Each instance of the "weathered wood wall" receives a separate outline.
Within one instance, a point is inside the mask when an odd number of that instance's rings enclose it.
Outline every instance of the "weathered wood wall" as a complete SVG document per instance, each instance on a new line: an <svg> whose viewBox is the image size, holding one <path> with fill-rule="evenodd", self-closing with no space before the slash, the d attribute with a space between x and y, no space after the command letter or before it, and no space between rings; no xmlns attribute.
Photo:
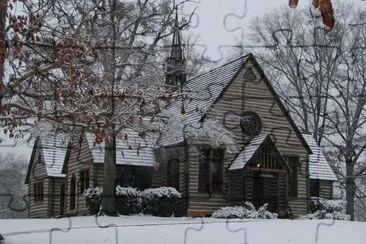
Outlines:
<svg viewBox="0 0 366 244"><path fill-rule="evenodd" d="M332 181L324 180L320 180L319 183L319 197L324 198L326 198L331 199L333 196L333 185Z"/></svg>
<svg viewBox="0 0 366 244"><path fill-rule="evenodd" d="M172 147L163 147L156 150L155 153L156 158L159 163L159 170L152 169L151 173L152 179L152 183L151 187L155 188L162 186L167 186L168 168L167 170L169 160L179 160L179 189L178 189L182 196L182 198L178 205L179 211L179 215L185 215L187 210L188 200L188 179L189 161L188 148L183 145L177 145Z"/></svg>
<svg viewBox="0 0 366 244"><path fill-rule="evenodd" d="M41 145L38 141L38 145L36 145L35 157L33 159L31 171L29 177L29 185L28 189L29 199L29 218L46 218L50 216L49 202L52 202L52 194L49 194L50 184L50 180L47 176L46 167L43 156L41 148L40 147ZM34 184L43 182L43 192L44 196L43 201L35 201L34 196ZM41 161L38 161L40 157Z"/></svg>
<svg viewBox="0 0 366 244"><path fill-rule="evenodd" d="M55 217L61 215L60 210L61 192L61 185L65 183L65 178L63 177L58 178L52 177L50 180L51 184L50 188L50 192L52 192L52 202L50 207L51 211L51 216ZM65 201L64 203L64 212L65 210ZM66 198L66 193L65 196L64 201Z"/></svg>
<svg viewBox="0 0 366 244"><path fill-rule="evenodd" d="M307 151L279 107L264 81L254 67L249 61L243 70L237 76L225 91L222 96L213 106L208 112L206 119L212 119L223 122L226 128L235 133L235 140L240 149L244 144L247 139L243 134L239 125L238 117L228 115L240 115L247 111L254 111L261 117L263 125L262 132L271 134L276 145L280 152L284 155L296 155L300 157L300 162L304 162L299 165L298 180L298 197L289 199L289 205L295 215L306 214L308 203L307 156ZM193 210L198 209L214 210L227 203L226 196L228 191L229 179L227 170L235 155L227 153L225 156L225 165L224 182L225 186L223 194L209 197L208 194L202 194L197 192L198 186L198 152L192 148L189 150L189 188L190 200L189 209ZM255 81L248 81L244 79L244 74L248 68L252 69L257 78Z"/></svg>
<svg viewBox="0 0 366 244"><path fill-rule="evenodd" d="M94 174L92 154L91 154L86 137L83 134L82 139L81 148L78 140L73 144L71 149L70 154L67 170L66 183L66 205L65 203L66 208L65 213L72 215L82 215L87 214L87 210L85 200L83 193L79 191L78 183L80 180L80 171L88 169L89 171L89 185L93 187L93 178ZM71 178L73 174L76 179L76 199L75 209L73 210L70 209L70 190Z"/></svg>

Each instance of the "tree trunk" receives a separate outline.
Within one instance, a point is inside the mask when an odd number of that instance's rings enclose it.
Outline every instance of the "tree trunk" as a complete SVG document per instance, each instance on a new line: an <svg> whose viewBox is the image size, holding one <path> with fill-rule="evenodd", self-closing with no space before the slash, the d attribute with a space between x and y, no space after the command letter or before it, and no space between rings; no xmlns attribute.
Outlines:
<svg viewBox="0 0 366 244"><path fill-rule="evenodd" d="M4 70L6 54L7 53L5 39L5 28L6 22L7 4L7 0L3 0L0 4L0 105L2 105L3 92L4 88Z"/></svg>
<svg viewBox="0 0 366 244"><path fill-rule="evenodd" d="M116 140L114 135L112 138L105 138L105 147L104 170L104 182L103 189L102 210L102 214L110 216L117 216L115 196L116 170L116 155L115 151L116 147Z"/></svg>
<svg viewBox="0 0 366 244"><path fill-rule="evenodd" d="M355 189L356 189L354 177L354 164L352 159L346 159L346 202L347 200L346 213L351 216L351 221L354 221L354 205Z"/></svg>

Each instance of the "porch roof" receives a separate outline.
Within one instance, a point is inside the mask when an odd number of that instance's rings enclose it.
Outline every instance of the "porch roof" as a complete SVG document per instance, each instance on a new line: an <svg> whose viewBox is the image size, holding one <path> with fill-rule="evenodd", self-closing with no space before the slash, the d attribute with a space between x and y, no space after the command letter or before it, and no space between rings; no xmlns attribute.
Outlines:
<svg viewBox="0 0 366 244"><path fill-rule="evenodd" d="M312 150L313 154L309 155L309 175L310 179L328 180L332 181L336 181L337 179L334 173L324 155L321 149L317 144L312 135L307 134L303 134L303 136Z"/></svg>
<svg viewBox="0 0 366 244"><path fill-rule="evenodd" d="M144 166L152 167L156 160L154 152L155 144L158 136L151 133L147 133L143 136L140 135L138 131L131 129L126 129L119 134L116 139L116 164L119 165ZM104 146L105 146L104 142L99 144L94 144L94 134L88 132L86 135L89 147L91 151L94 163L104 163L104 155L105 151Z"/></svg>
<svg viewBox="0 0 366 244"><path fill-rule="evenodd" d="M267 138L268 134L258 134L260 135L254 137L247 146L244 147L244 148L239 154L233 162L228 170L232 170L243 169L248 161L251 159L260 146L265 140Z"/></svg>

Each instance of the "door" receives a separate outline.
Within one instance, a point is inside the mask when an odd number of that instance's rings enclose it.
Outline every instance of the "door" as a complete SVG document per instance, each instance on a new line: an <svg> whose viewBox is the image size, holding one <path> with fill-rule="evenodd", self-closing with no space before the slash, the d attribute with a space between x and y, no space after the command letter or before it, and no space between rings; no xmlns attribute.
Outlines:
<svg viewBox="0 0 366 244"><path fill-rule="evenodd" d="M253 175L253 203L256 208L257 209L262 206L266 203L268 203L268 205L267 210L273 212L277 212L277 177L276 173L272 173L254 172Z"/></svg>

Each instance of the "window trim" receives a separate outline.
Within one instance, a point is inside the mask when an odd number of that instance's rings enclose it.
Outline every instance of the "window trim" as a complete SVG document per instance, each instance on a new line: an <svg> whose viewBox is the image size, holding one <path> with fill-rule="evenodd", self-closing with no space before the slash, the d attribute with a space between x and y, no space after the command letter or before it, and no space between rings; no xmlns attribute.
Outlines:
<svg viewBox="0 0 366 244"><path fill-rule="evenodd" d="M167 186L172 187L174 187L178 192L180 189L180 161L177 159L172 159L174 160L169 160L167 163ZM172 174L172 170L173 171L175 171L176 168L177 172L173 172L176 174ZM177 184L179 185L175 186L176 180L178 181ZM178 179L175 178L177 177Z"/></svg>
<svg viewBox="0 0 366 244"><path fill-rule="evenodd" d="M83 169L79 171L79 193L84 193L84 191L90 187L90 170L88 169Z"/></svg>
<svg viewBox="0 0 366 244"><path fill-rule="evenodd" d="M288 164L292 170L292 173L290 173L289 172L287 182L288 180L287 194L289 198L298 198L299 174L300 158L298 155L286 155L284 157L288 163ZM290 184L290 176L291 178L291 183L293 184Z"/></svg>
<svg viewBox="0 0 366 244"><path fill-rule="evenodd" d="M76 182L76 178L74 174L71 176L70 185L70 193L69 198L70 196L69 203L69 209L71 210L75 210L76 206L76 189L77 185Z"/></svg>
<svg viewBox="0 0 366 244"><path fill-rule="evenodd" d="M310 197L320 197L320 180L318 179L311 179L309 180L310 186ZM314 185L317 189L316 190L316 194L312 194L315 192L313 191L314 187L313 189Z"/></svg>
<svg viewBox="0 0 366 244"><path fill-rule="evenodd" d="M200 153L202 157L202 158L199 159L198 174L198 192L202 193L217 194L222 194L224 191L224 168L225 154L225 150L222 148L201 148ZM214 191L213 188L213 179L211 170L212 166L214 151L219 151L220 155L220 182L219 191ZM203 169L207 170L207 178L205 184L206 185L201 185L204 184L200 179L200 171L201 169L200 164L202 163L209 163ZM205 150L208 150L207 154L204 153Z"/></svg>
<svg viewBox="0 0 366 244"><path fill-rule="evenodd" d="M44 200L44 183L42 182L35 182L37 183L33 183L33 198L35 203L43 202Z"/></svg>

